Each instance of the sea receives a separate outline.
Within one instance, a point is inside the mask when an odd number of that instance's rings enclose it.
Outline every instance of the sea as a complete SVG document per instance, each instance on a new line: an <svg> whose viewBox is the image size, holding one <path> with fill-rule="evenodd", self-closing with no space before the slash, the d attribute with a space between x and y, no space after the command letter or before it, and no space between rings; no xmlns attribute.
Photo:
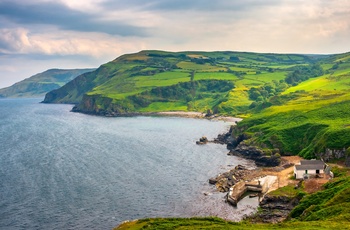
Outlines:
<svg viewBox="0 0 350 230"><path fill-rule="evenodd" d="M0 229L111 229L124 221L152 217L171 217L216 216L230 220L239 221L245 216L256 211L258 204L258 198L244 198L235 208L224 202L224 193L216 192L215 186L208 184L208 179L228 170L239 164L254 168L253 162L233 156L228 156L226 146L218 144L196 145L196 141L203 135L211 139L228 130L231 124L227 122L175 117L102 117L70 112L72 105L52 104L41 104L42 98L33 99L0 99Z"/></svg>

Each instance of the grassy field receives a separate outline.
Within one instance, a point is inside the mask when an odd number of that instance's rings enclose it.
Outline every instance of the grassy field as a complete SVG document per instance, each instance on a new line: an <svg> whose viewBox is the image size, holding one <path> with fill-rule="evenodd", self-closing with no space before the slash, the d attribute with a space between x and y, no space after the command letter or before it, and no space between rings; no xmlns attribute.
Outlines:
<svg viewBox="0 0 350 230"><path fill-rule="evenodd" d="M103 65L95 71L93 78L90 83L83 81L75 83L81 88L72 90L58 101L67 103L73 101L81 100L84 94L88 96L84 100L98 96L111 99L111 104L109 110L118 107L118 103L126 106L133 104L126 101L131 97L140 95L157 88L166 87L185 82L207 80L215 80L232 81L235 85L227 94L203 93L185 101L177 100L157 100L150 98L151 103L147 103L142 106L129 106L128 112L136 112L169 111L173 110L190 111L205 111L210 110L227 115L242 115L249 114L248 110L252 101L247 92L250 88L262 86L273 81L283 80L289 72L288 68L292 66L304 65L308 58L297 55L265 54L229 52L187 52L173 53L161 51L143 51L139 53L124 55ZM270 66L278 65L284 69L270 71ZM102 107L107 109L107 105L93 105L100 111ZM105 102L110 100L97 100L93 99L94 103L101 101ZM88 85L85 93L83 84ZM79 106L87 105L92 103L83 103Z"/></svg>
<svg viewBox="0 0 350 230"><path fill-rule="evenodd" d="M319 153L323 152L325 148L338 149L346 148L350 146L350 130L349 125L350 109L350 69L349 63L342 62L334 69L334 63L327 66L330 69L326 69L325 74L318 77L311 78L287 89L277 96L271 97L265 101L270 104L265 108L254 112L250 118L243 121L239 126L246 127L245 131L254 137L251 141L263 147L274 148L280 149L283 154L300 155L307 158L314 158Z"/></svg>
<svg viewBox="0 0 350 230"><path fill-rule="evenodd" d="M191 218L187 219L181 218L163 218L147 219L131 222L125 223L118 227L113 230L124 230L153 229L216 229L249 230L254 229L261 230L280 229L293 230L297 229L308 230L339 229L350 229L350 227L347 221L311 221L305 222L299 221L282 223L278 224L253 224L245 222L229 222L218 218L213 217L211 218Z"/></svg>

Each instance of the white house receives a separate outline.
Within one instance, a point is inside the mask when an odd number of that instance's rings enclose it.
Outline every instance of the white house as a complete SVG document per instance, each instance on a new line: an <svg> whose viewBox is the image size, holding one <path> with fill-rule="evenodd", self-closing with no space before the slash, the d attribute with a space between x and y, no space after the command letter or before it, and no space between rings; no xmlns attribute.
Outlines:
<svg viewBox="0 0 350 230"><path fill-rule="evenodd" d="M294 167L294 175L296 179L301 179L308 178L313 175L314 176L322 173L323 175L325 167L325 163L323 161L319 160L302 160L301 159L300 164L296 164Z"/></svg>

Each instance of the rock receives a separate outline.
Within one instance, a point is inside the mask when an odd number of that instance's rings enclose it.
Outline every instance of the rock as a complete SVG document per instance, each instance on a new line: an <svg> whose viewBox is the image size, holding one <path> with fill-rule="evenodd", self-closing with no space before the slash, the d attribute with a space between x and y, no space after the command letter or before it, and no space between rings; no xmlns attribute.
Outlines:
<svg viewBox="0 0 350 230"><path fill-rule="evenodd" d="M209 181L209 183L215 185L217 182L217 178L210 178Z"/></svg>
<svg viewBox="0 0 350 230"><path fill-rule="evenodd" d="M254 160L257 166L264 167L272 167L277 166L280 164L281 160L279 156L274 155L270 157L265 155L264 151L254 146L249 146L242 142L241 144L240 144L234 149L230 151L229 155L234 155L244 157L244 158Z"/></svg>
<svg viewBox="0 0 350 230"><path fill-rule="evenodd" d="M327 162L336 159L340 159L346 157L346 148L340 149L332 149L326 148L324 152L317 154L318 157L323 159L323 160Z"/></svg>
<svg viewBox="0 0 350 230"><path fill-rule="evenodd" d="M199 141L198 141L195 143L199 145L206 144L208 143L208 141L207 137L204 136L200 138Z"/></svg>
<svg viewBox="0 0 350 230"><path fill-rule="evenodd" d="M247 168L246 167L241 165L238 165L234 168L237 170L247 170Z"/></svg>
<svg viewBox="0 0 350 230"><path fill-rule="evenodd" d="M285 220L288 216L291 210L298 204L300 200L296 197L294 198L282 196L272 196L268 194L265 196L260 203L260 207L261 211L260 211L255 215L251 217L249 217L250 221L254 222L275 223L281 222Z"/></svg>
<svg viewBox="0 0 350 230"><path fill-rule="evenodd" d="M272 157L268 156L262 156L262 157L255 159L254 159L257 166L264 167L274 167L279 165L281 160L280 161L280 157L270 156Z"/></svg>

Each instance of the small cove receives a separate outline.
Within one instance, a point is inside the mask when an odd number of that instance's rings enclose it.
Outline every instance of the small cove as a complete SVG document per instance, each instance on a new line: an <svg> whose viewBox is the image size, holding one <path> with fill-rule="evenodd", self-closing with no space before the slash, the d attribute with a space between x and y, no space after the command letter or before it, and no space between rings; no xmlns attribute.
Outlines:
<svg viewBox="0 0 350 230"><path fill-rule="evenodd" d="M223 202L224 193L215 192L215 187L208 185L208 178L225 171L238 164L253 166L250 161L227 155L226 146L213 144L198 146L194 142L204 135L211 139L228 129L229 123L188 118L170 117L143 117L111 118L92 116L70 112L72 105L60 105L40 104L40 99L1 99L0 104L0 180L2 187L0 194L0 229L44 229L75 229L79 228L94 229L110 229L124 220L159 216L170 217L208 216L212 215L234 220L238 220L244 215L254 211L257 205L257 199L244 198L236 209ZM204 192L210 194L205 197Z"/></svg>

